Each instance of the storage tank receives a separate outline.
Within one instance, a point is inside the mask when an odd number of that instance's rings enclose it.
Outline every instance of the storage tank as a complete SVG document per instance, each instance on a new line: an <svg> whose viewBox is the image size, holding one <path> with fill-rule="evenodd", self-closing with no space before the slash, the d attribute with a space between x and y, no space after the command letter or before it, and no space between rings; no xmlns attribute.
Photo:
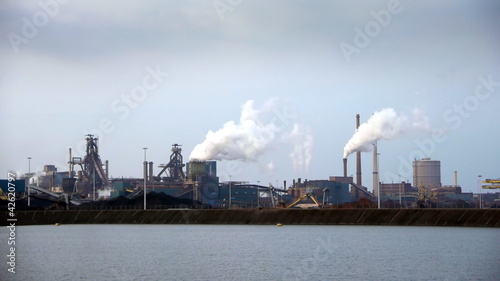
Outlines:
<svg viewBox="0 0 500 281"><path fill-rule="evenodd" d="M429 159L431 158L424 158L420 160L415 160L413 163L413 186L417 188L423 186L427 189L436 188L440 188L441 184L440 161L434 160Z"/></svg>

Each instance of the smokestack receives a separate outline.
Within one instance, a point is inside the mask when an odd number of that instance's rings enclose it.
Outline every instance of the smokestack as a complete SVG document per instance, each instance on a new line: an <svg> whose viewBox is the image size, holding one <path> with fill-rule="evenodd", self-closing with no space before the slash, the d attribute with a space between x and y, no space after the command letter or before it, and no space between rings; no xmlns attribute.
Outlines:
<svg viewBox="0 0 500 281"><path fill-rule="evenodd" d="M458 180L457 171L452 172L454 173L454 186L457 187L458 185Z"/></svg>
<svg viewBox="0 0 500 281"><path fill-rule="evenodd" d="M380 200L379 187L378 168L378 158L377 145L375 142L373 145L373 192L374 194L377 198L378 204L378 208L380 208Z"/></svg>
<svg viewBox="0 0 500 281"><path fill-rule="evenodd" d="M143 174L144 180L147 180L148 174L148 163L149 162L145 161L143 163L144 170L143 168Z"/></svg>
<svg viewBox="0 0 500 281"><path fill-rule="evenodd" d="M286 180L284 180L283 185L283 189L286 190Z"/></svg>
<svg viewBox="0 0 500 281"><path fill-rule="evenodd" d="M69 148L69 160L68 162L69 166L68 175L69 173L68 178L72 178L72 173L73 175L72 168L72 150L73 149Z"/></svg>
<svg viewBox="0 0 500 281"><path fill-rule="evenodd" d="M149 181L153 181L153 162L149 162Z"/></svg>
<svg viewBox="0 0 500 281"><path fill-rule="evenodd" d="M362 181L361 162L361 152L357 151L356 154L356 183L360 188L362 185ZM358 130L360 125L360 116L358 113L356 116L356 130Z"/></svg>
<svg viewBox="0 0 500 281"><path fill-rule="evenodd" d="M343 177L347 177L347 158L343 158Z"/></svg>

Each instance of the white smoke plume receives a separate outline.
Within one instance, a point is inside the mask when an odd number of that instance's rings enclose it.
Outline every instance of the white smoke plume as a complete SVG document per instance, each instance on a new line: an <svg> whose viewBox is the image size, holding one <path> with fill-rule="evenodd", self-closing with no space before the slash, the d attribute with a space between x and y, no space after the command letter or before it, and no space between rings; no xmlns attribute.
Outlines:
<svg viewBox="0 0 500 281"><path fill-rule="evenodd" d="M291 139L292 143L294 143L294 149L290 155L291 160L295 171L303 171L307 172L312 160L312 151L314 142L314 138L309 128L304 128L298 124L294 124L293 130L288 134L287 138Z"/></svg>
<svg viewBox="0 0 500 281"><path fill-rule="evenodd" d="M239 122L230 121L224 124L222 128L216 131L208 131L206 138L202 143L196 145L190 156L190 160L233 160L254 161L267 149L271 142L275 139L275 135L278 130L274 123L270 123L266 124L261 122L260 117L261 113L268 110L276 100L269 100L262 108L258 110L253 107L255 101L249 100L243 106Z"/></svg>
<svg viewBox="0 0 500 281"><path fill-rule="evenodd" d="M373 114L366 123L361 124L358 129L344 147L344 158L356 151L364 152L371 151L373 143L381 139L389 140L399 137L412 130L429 130L428 119L420 110L414 109L412 113L413 117L413 121L410 121L408 117L403 113L397 113L393 108L386 108Z"/></svg>
<svg viewBox="0 0 500 281"><path fill-rule="evenodd" d="M268 150L279 141L283 140L294 145L294 150L290 156L291 156L294 167L307 170L311 160L311 153L313 142L312 136L306 135L302 128L288 120L283 120L283 114L278 114L277 108L277 99L270 99L260 109L254 109L254 100L249 100L242 106L242 110L239 121L240 122L230 121L224 124L222 128L216 131L209 131L204 141L196 146L190 155L190 160L229 160L256 161L262 154ZM287 123L293 129L289 132L285 132ZM263 122L262 119L269 120L269 122ZM274 170L274 163L270 167ZM268 117L274 113L275 116ZM279 138L280 134L283 138Z"/></svg>

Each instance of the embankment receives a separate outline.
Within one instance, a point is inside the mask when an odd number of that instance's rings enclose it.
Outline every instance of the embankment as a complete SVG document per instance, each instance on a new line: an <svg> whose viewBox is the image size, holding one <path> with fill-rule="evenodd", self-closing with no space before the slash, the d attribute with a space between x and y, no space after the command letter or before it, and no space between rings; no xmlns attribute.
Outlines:
<svg viewBox="0 0 500 281"><path fill-rule="evenodd" d="M209 210L188 210L172 209L170 210L94 210L38 211L19 211L15 213L17 220L16 225L68 224L274 224L281 223L285 225L383 225L406 226L450 226L483 227L500 227L500 209L494 209L348 209L313 209L309 210L291 209L259 209ZM8 212L3 212L2 225L8 224L7 217Z"/></svg>

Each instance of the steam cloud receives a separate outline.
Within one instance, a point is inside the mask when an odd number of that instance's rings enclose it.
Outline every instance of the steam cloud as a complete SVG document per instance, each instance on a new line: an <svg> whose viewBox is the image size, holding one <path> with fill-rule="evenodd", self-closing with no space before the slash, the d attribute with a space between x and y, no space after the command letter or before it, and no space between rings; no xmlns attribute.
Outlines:
<svg viewBox="0 0 500 281"><path fill-rule="evenodd" d="M231 121L227 122L218 130L208 132L204 141L196 146L190 155L190 160L230 160L255 161L281 139L294 145L294 150L290 155L294 168L307 170L312 158L311 153L313 142L313 138L307 135L308 132L298 125L294 124L291 132L285 132L284 127L291 121L281 119L284 114L277 114L277 99L270 99L260 109L254 109L254 100L248 100L242 107L242 111L240 117L239 122ZM274 117L264 119L269 121L268 123L261 121L271 113L275 113ZM274 162L269 168L274 170Z"/></svg>
<svg viewBox="0 0 500 281"><path fill-rule="evenodd" d="M367 122L360 125L358 129L344 147L344 158L356 151L365 152L370 151L373 143L381 139L389 140L399 137L412 130L429 130L428 119L422 112L417 109L412 111L413 121L410 121L408 117L403 113L399 114L392 108L386 108L374 113Z"/></svg>
<svg viewBox="0 0 500 281"><path fill-rule="evenodd" d="M289 133L287 137L291 139L294 144L294 149L290 156L293 164L294 170L299 171L307 171L309 167L312 160L312 152L314 141L311 131L308 129L303 129L299 124L294 124L293 130Z"/></svg>

